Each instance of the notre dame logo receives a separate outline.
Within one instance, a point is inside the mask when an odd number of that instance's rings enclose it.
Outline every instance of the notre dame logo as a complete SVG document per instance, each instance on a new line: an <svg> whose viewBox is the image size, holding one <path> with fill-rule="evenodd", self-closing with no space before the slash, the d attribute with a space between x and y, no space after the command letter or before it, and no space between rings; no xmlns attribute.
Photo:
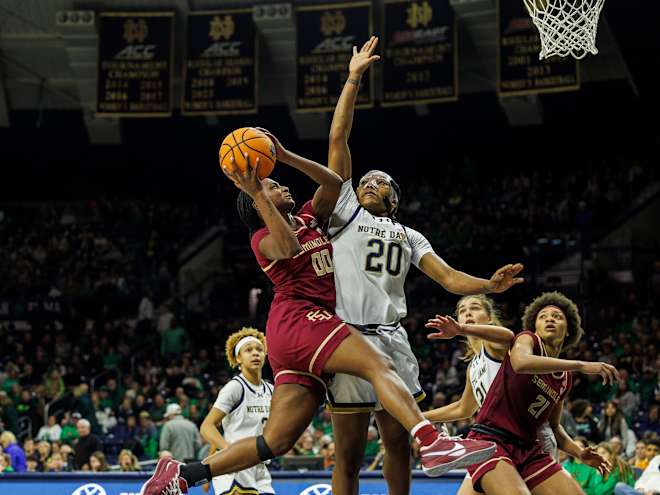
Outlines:
<svg viewBox="0 0 660 495"><path fill-rule="evenodd" d="M333 35L333 34L338 35L342 33L346 27L346 19L341 9L333 12L328 11L324 12L321 18L321 31L324 36L329 37Z"/></svg>
<svg viewBox="0 0 660 495"><path fill-rule="evenodd" d="M428 1L424 0L421 4L413 3L407 8L407 23L411 29L415 29L419 27L426 27L432 21L433 10Z"/></svg>
<svg viewBox="0 0 660 495"><path fill-rule="evenodd" d="M136 20L132 19L128 19L123 26L123 37L126 42L130 44L138 42L142 44L148 35L148 26L145 20L143 19Z"/></svg>
<svg viewBox="0 0 660 495"><path fill-rule="evenodd" d="M222 37L226 40L232 37L235 32L235 25L232 16L226 15L222 18L219 16L215 16L210 23L210 29L209 36L215 41L219 41Z"/></svg>

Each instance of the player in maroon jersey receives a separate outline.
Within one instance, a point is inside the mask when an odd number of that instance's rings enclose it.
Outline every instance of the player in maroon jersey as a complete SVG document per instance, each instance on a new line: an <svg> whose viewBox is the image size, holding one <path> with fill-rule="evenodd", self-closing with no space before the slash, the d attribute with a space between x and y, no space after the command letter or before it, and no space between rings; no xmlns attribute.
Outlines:
<svg viewBox="0 0 660 495"><path fill-rule="evenodd" d="M537 437L538 428L548 419L557 440L558 448L603 472L610 470L608 463L591 448L582 448L570 438L559 423L564 399L571 387L571 371L601 375L605 384L612 384L619 380L618 371L610 364L559 359L560 353L578 342L583 333L577 306L565 296L557 292L549 292L537 297L526 309L523 316L523 328L536 330L523 332L517 335L489 391L468 437L496 442L496 454L488 461L468 467L475 489L490 495L571 495L583 493L576 481L548 454L544 453Z"/></svg>
<svg viewBox="0 0 660 495"><path fill-rule="evenodd" d="M269 314L266 333L269 361L275 375L275 386L268 420L261 436L242 439L201 462L184 465L167 457L160 460L153 475L142 488L141 495L173 495L187 491L188 487L209 482L213 477L242 470L287 452L308 426L324 398L327 378L336 373L355 375L370 382L383 406L421 444L420 453L424 471L434 477L463 461L476 462L489 458L496 446L491 442L469 440L458 441L440 436L431 423L424 419L414 399L396 372L391 359L375 348L362 334L339 319L334 313L335 295L332 247L320 228L334 208L342 183L340 177L329 169L285 150L276 138L270 134L278 152L277 159L305 173L319 185L313 199L305 203L295 216L291 214L295 205L289 190L272 179L258 180L258 162L253 170L249 165L244 173L224 171L241 190L237 204L240 216L251 231L251 247L261 268L273 282L275 294Z"/></svg>

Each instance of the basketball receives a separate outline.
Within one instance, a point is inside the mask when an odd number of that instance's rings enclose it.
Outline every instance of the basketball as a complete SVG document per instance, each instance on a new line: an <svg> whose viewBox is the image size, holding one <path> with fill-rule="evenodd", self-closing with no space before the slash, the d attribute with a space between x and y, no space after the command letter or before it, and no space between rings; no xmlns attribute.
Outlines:
<svg viewBox="0 0 660 495"><path fill-rule="evenodd" d="M229 170L233 170L233 165L230 158L233 157L235 165L242 171L246 171L246 163L245 154L247 153L252 167L254 168L257 158L259 158L259 178L263 179L271 174L276 161L276 150L273 143L266 134L252 127L243 127L235 130L228 134L222 142L219 151L220 166Z"/></svg>

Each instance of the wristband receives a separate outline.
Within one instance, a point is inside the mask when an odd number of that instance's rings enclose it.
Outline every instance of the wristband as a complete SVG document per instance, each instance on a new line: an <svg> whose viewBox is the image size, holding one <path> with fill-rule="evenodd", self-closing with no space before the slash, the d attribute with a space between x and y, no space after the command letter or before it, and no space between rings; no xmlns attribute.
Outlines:
<svg viewBox="0 0 660 495"><path fill-rule="evenodd" d="M360 85L360 80L358 79L353 79L349 77L347 80L347 84L348 83L355 85L359 87Z"/></svg>

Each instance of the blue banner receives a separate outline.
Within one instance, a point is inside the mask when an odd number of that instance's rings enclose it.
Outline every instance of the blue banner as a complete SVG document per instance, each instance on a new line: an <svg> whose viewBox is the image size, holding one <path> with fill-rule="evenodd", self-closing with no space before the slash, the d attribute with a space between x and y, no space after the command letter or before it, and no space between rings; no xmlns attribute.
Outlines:
<svg viewBox="0 0 660 495"><path fill-rule="evenodd" d="M0 494L23 495L36 495L40 494L57 495L139 495L140 486L150 477L150 473L32 473L28 474L10 474L0 475ZM294 473L290 472L273 472L273 488L278 495L331 495L331 472L320 472ZM452 473L439 478L427 478L422 473L414 472L411 495L455 495L462 481L464 474L460 472ZM387 488L380 472L370 472L361 474L359 495L387 495ZM201 488L193 488L188 492L192 495L207 495Z"/></svg>

